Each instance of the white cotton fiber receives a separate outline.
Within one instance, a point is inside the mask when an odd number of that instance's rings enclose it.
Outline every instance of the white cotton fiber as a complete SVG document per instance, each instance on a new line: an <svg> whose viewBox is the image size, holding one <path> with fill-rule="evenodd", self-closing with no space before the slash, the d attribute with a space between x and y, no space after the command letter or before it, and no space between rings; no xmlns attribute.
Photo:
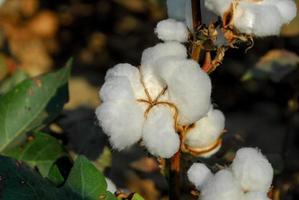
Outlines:
<svg viewBox="0 0 299 200"><path fill-rule="evenodd" d="M224 13L229 10L230 6L231 6L232 0L205 0L205 7L207 7L207 8L215 13L220 16L223 17Z"/></svg>
<svg viewBox="0 0 299 200"><path fill-rule="evenodd" d="M203 200L241 200L242 198L242 192L240 187L229 170L224 169L216 173L208 182L203 188L201 192L200 199Z"/></svg>
<svg viewBox="0 0 299 200"><path fill-rule="evenodd" d="M132 145L141 139L143 122L144 122L144 113L140 106L138 105L136 101L117 101L109 102L109 101L101 104L96 110L96 114L100 124L103 129L104 133L108 135L110 142L115 149L122 150Z"/></svg>
<svg viewBox="0 0 299 200"><path fill-rule="evenodd" d="M213 177L213 175L210 170L207 166L201 163L194 163L189 169L187 173L188 178L190 182L194 184L197 188L199 190L201 190L205 185L208 181L209 179Z"/></svg>
<svg viewBox="0 0 299 200"><path fill-rule="evenodd" d="M132 87L127 77L122 76L114 77L107 78L100 90L100 97L102 101L124 100L129 100L133 101L135 98L132 88Z"/></svg>
<svg viewBox="0 0 299 200"><path fill-rule="evenodd" d="M186 139L185 143L189 146L195 148L203 148L208 147L214 144L220 136L223 131L225 124L225 118L223 114L220 110L218 110L211 108L207 115L195 123L194 127L190 129L187 133Z"/></svg>
<svg viewBox="0 0 299 200"><path fill-rule="evenodd" d="M141 64L141 69L140 69L145 85L153 99L160 93L164 86L158 78L154 73L154 69L157 67L156 62L160 59L164 57L170 56L174 56L184 59L182 58L187 58L187 51L185 46L177 42L168 42L164 43L160 43L152 47L145 50L144 51L142 55Z"/></svg>
<svg viewBox="0 0 299 200"><path fill-rule="evenodd" d="M174 128L173 112L172 112L170 107L162 105L158 106L152 108L148 114L144 124L143 131L143 141L149 152L154 155L164 158L169 158L173 156L179 149L180 141L179 137Z"/></svg>
<svg viewBox="0 0 299 200"><path fill-rule="evenodd" d="M271 165L266 158L262 155L260 151L254 148L243 148L237 151L236 156L231 166L234 175L239 182L243 190L248 191L268 191L271 185L273 177L273 169Z"/></svg>
<svg viewBox="0 0 299 200"><path fill-rule="evenodd" d="M244 194L244 198L241 200L270 200L270 198L268 198L267 193L268 192L248 192Z"/></svg>
<svg viewBox="0 0 299 200"><path fill-rule="evenodd" d="M188 38L188 34L189 34L188 30L185 24L182 22L177 21L173 19L167 19L159 22L156 27L155 31L159 39L163 40L164 41L171 41L186 42Z"/></svg>
<svg viewBox="0 0 299 200"><path fill-rule="evenodd" d="M273 4L277 7L283 19L284 23L289 23L292 19L296 17L297 13L297 8L296 3L292 0L274 0Z"/></svg>
<svg viewBox="0 0 299 200"><path fill-rule="evenodd" d="M133 92L136 98L143 98L145 94L144 95L144 91L140 81L140 74L139 69L129 64L125 63L121 63L116 65L112 68L108 70L105 77L105 81L107 81L113 77L126 77L129 81L133 90Z"/></svg>
<svg viewBox="0 0 299 200"><path fill-rule="evenodd" d="M168 17L171 18L182 21L186 20L185 19L185 2L190 0L167 0L167 9Z"/></svg>
<svg viewBox="0 0 299 200"><path fill-rule="evenodd" d="M174 103L177 107L179 111L179 124L184 125L191 124L197 121L207 113L210 107L211 86L211 82L209 77L199 66L195 61L188 59L181 59L173 57L167 57L160 59L157 64L156 75L168 86L168 90L169 100Z"/></svg>
<svg viewBox="0 0 299 200"><path fill-rule="evenodd" d="M115 193L117 191L117 187L116 186L109 178L105 178L107 185L107 191L112 192L110 193Z"/></svg>

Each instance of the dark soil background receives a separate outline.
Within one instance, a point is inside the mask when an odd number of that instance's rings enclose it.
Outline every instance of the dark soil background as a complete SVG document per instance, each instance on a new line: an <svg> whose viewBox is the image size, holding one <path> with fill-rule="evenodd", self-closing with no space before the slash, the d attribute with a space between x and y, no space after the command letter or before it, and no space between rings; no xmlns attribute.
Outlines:
<svg viewBox="0 0 299 200"><path fill-rule="evenodd" d="M100 103L97 94L107 70L118 63L125 62L139 66L142 50L159 42L153 31L156 23L160 20L166 18L165 2L161 0L64 0L57 1L47 0L9 0L0 10L0 46L3 53L12 64L12 68L18 67L23 69L33 76L62 66L72 56L75 61L73 67L73 76L70 82L70 102L61 116L57 119L54 127L61 129L60 134L54 133L56 128L49 128L57 138L61 138L68 147L71 152L86 155L96 162L108 144L107 139L98 126L94 113L95 107ZM274 37L262 39L256 39L254 47L247 52L242 48L229 50L222 65L211 75L213 86L213 101L225 114L227 119L226 124L227 132L224 136L224 144L222 149L207 163L223 165L229 163L235 150L244 146L258 147L267 156L274 167L276 174L274 184L273 200L299 200L299 114L298 110L299 84L299 71L298 66L279 81L274 81L267 78L242 81L243 76L247 70L255 67L257 62L271 49L284 49L299 54L299 35L286 33L281 37ZM112 152L111 166L105 168L105 174L115 182L118 187L141 193L147 199L162 199L167 193L167 183L159 173L158 166L154 159L148 158L145 150L137 146L124 152Z"/></svg>

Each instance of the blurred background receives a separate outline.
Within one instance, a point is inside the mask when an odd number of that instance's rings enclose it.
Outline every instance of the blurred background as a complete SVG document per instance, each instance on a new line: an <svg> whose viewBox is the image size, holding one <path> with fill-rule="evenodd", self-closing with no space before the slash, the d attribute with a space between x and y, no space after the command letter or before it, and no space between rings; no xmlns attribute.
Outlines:
<svg viewBox="0 0 299 200"><path fill-rule="evenodd" d="M143 148L136 146L124 152L117 152L110 149L106 137L98 125L93 111L100 103L98 93L107 70L118 63L127 62L138 67L143 49L152 46L159 41L154 34L154 28L157 22L167 17L164 0L64 0L57 1L46 0L1 0L0 15L0 80L3 84L9 76L15 76L17 81L29 76L35 76L62 67L71 56L75 60L69 85L70 91L70 100L60 117L46 129L49 133L62 140L72 155L85 154L101 170L121 188L141 193L147 200L166 199L168 183L160 174L157 161L148 155ZM211 159L190 158L185 164L186 169L194 161L202 161L208 163L214 169L224 166L232 160L235 150L244 146L258 147L269 159L275 169L276 176L274 182L273 199L299 200L299 114L298 110L299 92L299 16L294 21L283 29L282 36L256 39L253 48L246 52L246 48L233 49L228 51L223 63L211 76L213 84L213 102L225 113L227 120L223 148ZM186 193L193 187L186 185ZM193 199L190 195L184 199Z"/></svg>

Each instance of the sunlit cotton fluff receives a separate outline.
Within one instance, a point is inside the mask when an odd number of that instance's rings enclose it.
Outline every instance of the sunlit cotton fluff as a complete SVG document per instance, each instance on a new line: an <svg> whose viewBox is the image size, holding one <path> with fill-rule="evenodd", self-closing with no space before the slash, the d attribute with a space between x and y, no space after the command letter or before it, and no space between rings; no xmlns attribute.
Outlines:
<svg viewBox="0 0 299 200"><path fill-rule="evenodd" d="M265 191L269 190L272 182L273 176L273 169L271 165L268 160L263 156L259 150L252 148L243 148L238 151L234 160L232 164L232 170L235 176L239 182L244 191Z"/></svg>
<svg viewBox="0 0 299 200"><path fill-rule="evenodd" d="M189 34L188 30L185 24L182 22L177 21L173 19L167 19L159 22L156 27L155 31L159 39L163 40L164 41L171 41L186 42L188 38L188 34Z"/></svg>
<svg viewBox="0 0 299 200"><path fill-rule="evenodd" d="M218 139L222 133L224 129L225 125L225 118L222 112L219 110L211 108L210 110L205 117L202 118L193 125L195 126L191 128L187 133L186 139L185 142L188 146L195 148L203 148L208 147L214 144Z"/></svg>
<svg viewBox="0 0 299 200"><path fill-rule="evenodd" d="M188 171L188 180L192 183L200 190L200 200L217 200L221 199L228 200L271 200L267 197L273 176L273 168L264 156L260 152L260 151L254 148L242 148L237 151L236 156L230 167L219 170L214 176L204 164L198 163L192 165Z"/></svg>
<svg viewBox="0 0 299 200"><path fill-rule="evenodd" d="M206 115L210 108L211 102L211 82L209 77L194 60L187 59L187 50L185 46L180 43L181 39L175 38L173 40L158 44L145 50L142 55L141 64L139 68L133 66L129 64L119 64L108 70L106 75L104 84L100 90L99 95L103 103L97 108L96 113L99 123L108 137L113 148L118 150L122 150L127 148L141 140L150 153L158 157L169 158L173 156L180 148L180 138L177 132L183 130L183 126L189 126L199 120Z"/></svg>
<svg viewBox="0 0 299 200"><path fill-rule="evenodd" d="M288 23L296 16L297 12L296 5L293 0L241 0L237 1L227 0L205 0L205 6L212 11L222 17L224 17L229 12L233 12L232 15L233 16L232 23L235 28L242 33L251 34L262 37L265 36L278 35L282 26L283 25ZM234 9L230 9L233 4Z"/></svg>
<svg viewBox="0 0 299 200"><path fill-rule="evenodd" d="M213 177L213 175L209 168L207 168L207 166L201 163L194 163L189 169L187 173L188 178L190 182L194 184L197 188L197 189L201 190L208 181L209 179Z"/></svg>

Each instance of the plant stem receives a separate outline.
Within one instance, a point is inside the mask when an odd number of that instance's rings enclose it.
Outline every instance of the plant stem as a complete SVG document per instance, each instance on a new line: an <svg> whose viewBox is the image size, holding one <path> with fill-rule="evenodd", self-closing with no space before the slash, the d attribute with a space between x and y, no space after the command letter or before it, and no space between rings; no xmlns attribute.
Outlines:
<svg viewBox="0 0 299 200"><path fill-rule="evenodd" d="M169 175L169 189L170 187L169 194L169 199L172 200L179 200L180 198L180 193L181 187L180 189L181 183L180 185L181 179L181 169L180 171L181 165L181 152L179 151L171 158L170 163L170 165L169 170L170 168Z"/></svg>
<svg viewBox="0 0 299 200"><path fill-rule="evenodd" d="M192 10L192 16L193 34L193 42L191 51L191 58L196 61L198 62L199 60L202 48L200 44L197 44L196 39L197 41L196 35L193 33L196 33L196 31L201 24L201 4L200 0L191 0Z"/></svg>

